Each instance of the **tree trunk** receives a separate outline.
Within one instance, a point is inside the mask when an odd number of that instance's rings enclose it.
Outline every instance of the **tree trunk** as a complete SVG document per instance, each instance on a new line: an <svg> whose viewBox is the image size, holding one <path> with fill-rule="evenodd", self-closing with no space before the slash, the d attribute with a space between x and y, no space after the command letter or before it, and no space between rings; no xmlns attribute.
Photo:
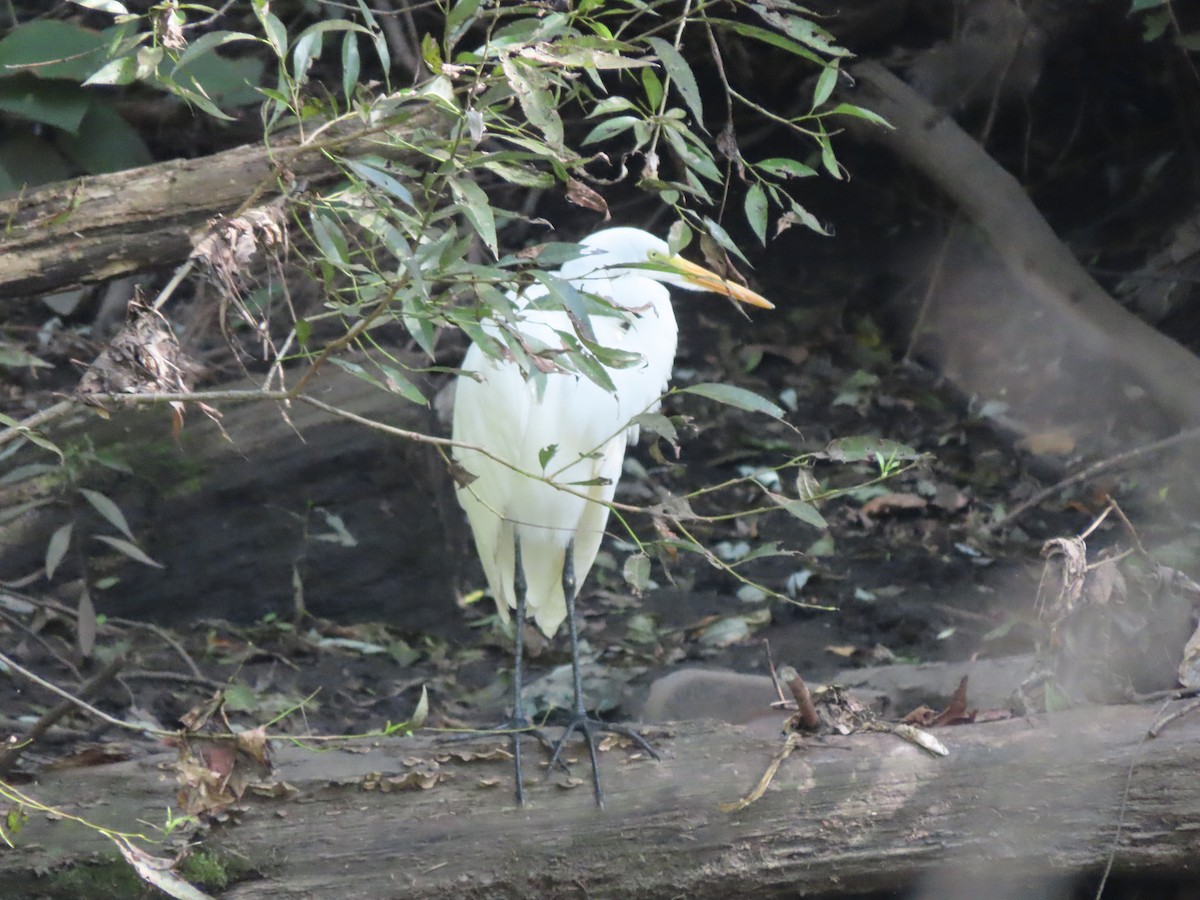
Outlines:
<svg viewBox="0 0 1200 900"><path fill-rule="evenodd" d="M213 893L223 898L578 897L840 896L923 885L926 897L978 898L981 884L994 896L1030 896L1048 883L1097 873L1112 855L1116 873L1177 876L1195 866L1200 816L1200 722L1194 716L1174 722L1156 739L1145 738L1159 708L1124 706L1075 710L1057 715L938 730L951 755L937 759L892 735L875 733L807 740L782 764L762 799L732 814L718 807L751 792L782 744L728 726L692 722L650 736L664 760L633 760L623 748L600 753L608 806L595 809L588 779L571 789L541 782L530 784L528 808L515 808L509 761L461 761L465 751L507 746L504 740L485 737L468 744L445 744L420 734L327 752L282 745L276 755L277 778L295 791L282 800L246 795L238 810L195 848L222 859L235 883ZM95 822L130 831L164 821L174 788L164 772L174 757L160 757L47 775L26 791L44 803L66 807ZM64 896L55 886L99 855L116 857L109 840L70 821L34 814L16 837L21 851L0 856L7 896ZM399 780L417 771L436 783L424 790L401 790ZM574 774L586 776L586 754L577 753ZM531 740L527 758L542 758Z"/></svg>
<svg viewBox="0 0 1200 900"><path fill-rule="evenodd" d="M1200 361L1185 348L1153 328L1113 300L1087 273L1039 212L1017 180L1003 168L943 110L936 108L879 63L867 60L849 69L859 87L846 98L887 119L890 129L847 118L842 121L859 136L886 146L918 169L954 201L966 218L984 233L1012 277L1031 298L1058 317L1072 322L1071 336L1091 349L1092 355L1112 359L1142 379L1151 393L1182 424L1200 424L1200 394L1194 387L1200 379Z"/></svg>

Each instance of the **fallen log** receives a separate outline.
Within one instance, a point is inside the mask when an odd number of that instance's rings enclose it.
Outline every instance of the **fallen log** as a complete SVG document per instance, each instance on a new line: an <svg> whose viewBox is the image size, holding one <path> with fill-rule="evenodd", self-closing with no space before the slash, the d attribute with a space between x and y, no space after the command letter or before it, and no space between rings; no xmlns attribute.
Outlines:
<svg viewBox="0 0 1200 900"><path fill-rule="evenodd" d="M510 761L463 758L466 751L505 746L495 738L450 745L424 734L335 750L282 746L275 757L283 800L246 794L238 808L194 847L230 884L218 893L222 898L538 897L613 896L625 897L840 896L919 885L946 900L977 896L982 883L999 896L1103 869L1112 856L1113 872L1146 876L1178 874L1195 865L1200 815L1200 718L1177 720L1155 740L1145 738L1159 707L1118 705L937 731L951 755L937 759L888 733L808 739L783 762L762 799L730 814L719 806L749 794L783 744L730 726L693 722L650 734L663 762L633 759L624 748L600 754L609 803L597 810L586 779L570 790L544 781L530 785L528 808L514 807ZM173 805L172 754L46 775L24 790L39 800L116 829L148 831ZM8 896L54 896L61 879L83 877L96 860L120 861L108 839L76 823L34 813L17 836L18 851L0 855L0 876Z"/></svg>
<svg viewBox="0 0 1200 900"><path fill-rule="evenodd" d="M346 157L374 154L392 158L413 159L415 151L398 152L397 142L378 139L385 130L405 130L414 145L420 145L419 133L436 125L439 113L426 105L408 105L372 124L355 120L327 130L311 141L295 131L198 159L173 160L137 168L47 185L0 202L0 219L7 224L0 245L0 298L37 294L103 282L140 271L176 265L187 259L210 218L231 214L249 201L265 203L299 184L315 187L343 176L330 152Z"/></svg>

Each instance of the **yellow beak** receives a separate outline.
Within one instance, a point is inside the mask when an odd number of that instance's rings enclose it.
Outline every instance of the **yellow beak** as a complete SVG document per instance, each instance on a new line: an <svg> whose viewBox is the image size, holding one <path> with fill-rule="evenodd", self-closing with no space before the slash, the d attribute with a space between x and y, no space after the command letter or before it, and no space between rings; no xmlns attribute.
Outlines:
<svg viewBox="0 0 1200 900"><path fill-rule="evenodd" d="M669 266L677 271L690 283L701 289L724 295L749 305L766 309L775 309L774 304L759 294L737 283L724 278L705 268L675 255L668 260Z"/></svg>

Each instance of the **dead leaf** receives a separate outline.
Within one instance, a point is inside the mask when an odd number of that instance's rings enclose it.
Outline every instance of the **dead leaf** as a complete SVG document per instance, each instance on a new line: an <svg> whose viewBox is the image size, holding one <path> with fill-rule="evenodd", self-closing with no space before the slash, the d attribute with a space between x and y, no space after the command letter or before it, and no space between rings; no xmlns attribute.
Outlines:
<svg viewBox="0 0 1200 900"><path fill-rule="evenodd" d="M605 221L611 220L611 216L606 200L595 190L574 178L568 178L566 196L568 202L581 207L602 213Z"/></svg>
<svg viewBox="0 0 1200 900"><path fill-rule="evenodd" d="M1077 441L1070 431L1064 428L1059 428L1028 435L1017 442L1016 446L1038 456L1048 455L1055 456L1068 456L1076 450Z"/></svg>
<svg viewBox="0 0 1200 900"><path fill-rule="evenodd" d="M870 499L860 507L859 512L861 518L865 521L870 522L871 518L885 512L893 512L905 510L924 509L928 505L926 500L918 495L910 493L886 493Z"/></svg>
<svg viewBox="0 0 1200 900"><path fill-rule="evenodd" d="M847 645L828 645L823 648L825 652L828 652L843 658L850 658L858 652L858 648L854 645L845 644Z"/></svg>

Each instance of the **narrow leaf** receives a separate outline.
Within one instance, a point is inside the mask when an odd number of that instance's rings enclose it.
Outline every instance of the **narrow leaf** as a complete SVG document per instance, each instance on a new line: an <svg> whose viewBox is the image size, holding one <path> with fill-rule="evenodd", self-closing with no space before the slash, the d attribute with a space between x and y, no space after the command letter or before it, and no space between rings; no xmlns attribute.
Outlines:
<svg viewBox="0 0 1200 900"><path fill-rule="evenodd" d="M886 438L862 436L834 439L826 447L823 455L829 460L837 462L856 462L873 461L879 456L887 458L911 461L919 458L921 454L908 446Z"/></svg>
<svg viewBox="0 0 1200 900"><path fill-rule="evenodd" d="M164 566L151 558L134 543L124 540L105 535L93 535L94 539L104 542L133 560L146 565L157 568L164 568Z"/></svg>
<svg viewBox="0 0 1200 900"><path fill-rule="evenodd" d="M355 32L347 31L344 36L342 50L342 85L344 95L348 101L354 97L361 68L361 59L358 44L358 37Z"/></svg>
<svg viewBox="0 0 1200 900"><path fill-rule="evenodd" d="M616 136L642 122L639 117L628 115L623 116L615 116L599 123L582 139L582 145L600 142Z"/></svg>
<svg viewBox="0 0 1200 900"><path fill-rule="evenodd" d="M756 167L773 175L784 178L799 177L809 177L817 174L815 169L796 160L784 157L774 157L763 160L756 164Z"/></svg>
<svg viewBox="0 0 1200 900"><path fill-rule="evenodd" d="M659 413L642 413L632 419L630 425L645 429L662 437L675 447L678 443L678 436L676 428L669 418Z"/></svg>
<svg viewBox="0 0 1200 900"><path fill-rule="evenodd" d="M421 695L411 718L409 724L412 729L418 729L423 726L428 717L429 707L427 689L423 684Z"/></svg>
<svg viewBox="0 0 1200 900"><path fill-rule="evenodd" d="M494 256L499 257L495 217L486 193L474 182L467 180L450 180L450 186L455 199L462 207L464 214Z"/></svg>
<svg viewBox="0 0 1200 900"><path fill-rule="evenodd" d="M791 499L779 494L768 492L768 496L783 509L793 516L801 521L820 529L826 529L829 525L817 509L810 503L801 499Z"/></svg>
<svg viewBox="0 0 1200 900"><path fill-rule="evenodd" d="M76 642L80 656L85 659L89 659L94 649L98 625L95 608L89 592L85 586L81 594L77 609L77 625Z"/></svg>
<svg viewBox="0 0 1200 900"><path fill-rule="evenodd" d="M348 160L344 164L350 169L364 179L414 209L416 205L410 191L389 173L365 162L354 160Z"/></svg>
<svg viewBox="0 0 1200 900"><path fill-rule="evenodd" d="M682 55L672 44L662 38L651 36L645 40L652 46L662 62L664 68L692 113L697 126L704 129L703 109L700 90L692 70Z"/></svg>
<svg viewBox="0 0 1200 900"><path fill-rule="evenodd" d="M73 523L67 523L56 530L52 535L47 545L45 559L46 580L52 580L70 545L73 527Z"/></svg>
<svg viewBox="0 0 1200 900"><path fill-rule="evenodd" d="M540 130L552 148L562 148L564 138L563 124L556 107L556 100L549 88L549 82L545 75L535 67L515 60L511 57L505 57L502 62L502 69L527 119Z"/></svg>
<svg viewBox="0 0 1200 900"><path fill-rule="evenodd" d="M404 375L394 367L381 363L379 367L386 377L385 387L392 393L397 393L411 402L427 406L428 402L422 392Z"/></svg>
<svg viewBox="0 0 1200 900"><path fill-rule="evenodd" d="M81 488L80 492L96 511L119 531L131 540L135 539L121 510L113 501L103 494L93 490Z"/></svg>
<svg viewBox="0 0 1200 900"><path fill-rule="evenodd" d="M837 81L838 69L834 64L825 67L818 79L814 91L813 110L824 104L832 94Z"/></svg>
<svg viewBox="0 0 1200 900"><path fill-rule="evenodd" d="M623 578L637 594L641 593L649 586L651 565L649 557L643 553L628 556L623 566Z"/></svg>
<svg viewBox="0 0 1200 900"><path fill-rule="evenodd" d="M783 419L784 410L770 401L749 390L732 385L720 383L703 383L679 389L680 392L698 395L746 411L764 413L777 419Z"/></svg>
<svg viewBox="0 0 1200 900"><path fill-rule="evenodd" d="M747 220L761 244L765 246L768 216L768 201L762 184L754 183L747 192L744 203Z"/></svg>

